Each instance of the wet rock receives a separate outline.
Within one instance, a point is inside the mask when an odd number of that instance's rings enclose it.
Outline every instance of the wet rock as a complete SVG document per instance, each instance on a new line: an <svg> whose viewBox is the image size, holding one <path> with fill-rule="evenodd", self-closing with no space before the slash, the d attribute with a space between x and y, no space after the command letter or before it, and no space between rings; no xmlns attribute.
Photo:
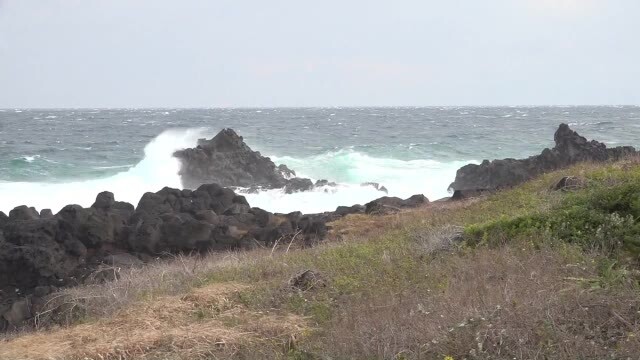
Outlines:
<svg viewBox="0 0 640 360"><path fill-rule="evenodd" d="M297 192L308 191L314 188L314 184L310 179L302 178L294 178L289 180L284 187L284 192L288 194L293 194L291 193Z"/></svg>
<svg viewBox="0 0 640 360"><path fill-rule="evenodd" d="M292 171L285 167L278 167L268 158L250 149L241 136L231 129L224 129L211 140L200 139L197 147L178 151L174 154L182 163L180 174L184 187L194 189L203 184L215 183L227 187L236 186L240 187L261 186L269 188L282 188L287 181L284 174L291 175Z"/></svg>

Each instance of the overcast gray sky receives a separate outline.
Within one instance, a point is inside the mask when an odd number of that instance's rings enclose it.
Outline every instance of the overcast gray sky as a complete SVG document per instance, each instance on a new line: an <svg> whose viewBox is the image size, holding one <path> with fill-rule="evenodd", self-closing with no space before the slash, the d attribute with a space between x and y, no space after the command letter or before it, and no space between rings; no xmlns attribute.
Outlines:
<svg viewBox="0 0 640 360"><path fill-rule="evenodd" d="M464 105L605 104L640 104L640 0L421 0L367 1L241 0L0 0L0 107L194 107Z"/></svg>

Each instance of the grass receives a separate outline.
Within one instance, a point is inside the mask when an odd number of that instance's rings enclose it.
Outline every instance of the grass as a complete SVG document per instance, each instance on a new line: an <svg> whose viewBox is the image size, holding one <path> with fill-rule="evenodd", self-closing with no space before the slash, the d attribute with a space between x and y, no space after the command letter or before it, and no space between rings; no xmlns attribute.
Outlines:
<svg viewBox="0 0 640 360"><path fill-rule="evenodd" d="M419 209L381 217L351 215L334 223L329 241L313 248L286 250L288 243L279 250L261 249L244 253L213 254L162 261L141 269L121 270L117 280L65 290L53 296L36 332L9 335L0 341L0 359L215 359L220 358L281 359L570 359L635 358L640 352L640 300L636 242L640 204L640 166L636 158L612 164L584 164L542 176L517 188L465 202L433 204ZM550 189L565 174L585 179L585 188L567 193ZM311 278L304 286L296 285L303 274Z"/></svg>

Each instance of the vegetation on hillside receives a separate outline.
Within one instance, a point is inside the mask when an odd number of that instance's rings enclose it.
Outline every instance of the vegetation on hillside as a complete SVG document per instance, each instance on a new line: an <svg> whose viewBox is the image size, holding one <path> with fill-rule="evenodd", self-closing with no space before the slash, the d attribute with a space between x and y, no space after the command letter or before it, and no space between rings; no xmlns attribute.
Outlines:
<svg viewBox="0 0 640 360"><path fill-rule="evenodd" d="M50 299L51 312L39 317L43 330L9 336L0 342L0 359L215 359L219 358L350 359L572 359L635 358L640 352L640 298L638 260L640 242L640 161L630 159L604 165L584 164L545 175L519 187L483 198L461 202L435 203L420 209L384 216L351 215L334 223L331 238L320 246L303 249L287 243L276 249L178 258L153 264L141 269L122 270L115 281L64 290ZM580 188L554 192L553 185L567 174L582 179Z"/></svg>

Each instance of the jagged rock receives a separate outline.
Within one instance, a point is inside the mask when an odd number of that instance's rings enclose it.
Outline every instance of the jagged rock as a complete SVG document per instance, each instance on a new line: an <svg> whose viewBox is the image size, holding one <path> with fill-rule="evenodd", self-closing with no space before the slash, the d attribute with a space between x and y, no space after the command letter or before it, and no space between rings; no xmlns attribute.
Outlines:
<svg viewBox="0 0 640 360"><path fill-rule="evenodd" d="M296 172L293 170L289 169L286 165L282 164L279 164L277 168L281 175L282 175L286 178L289 178L296 177Z"/></svg>
<svg viewBox="0 0 640 360"><path fill-rule="evenodd" d="M365 212L368 214L386 214L399 211L404 208L415 208L429 203L429 200L424 195L418 194L420 195L414 195L405 200L395 197L383 197L370 202L365 205Z"/></svg>
<svg viewBox="0 0 640 360"><path fill-rule="evenodd" d="M215 183L222 186L235 187L242 187L261 186L269 188L282 188L286 183L285 174L290 177L294 173L285 166L278 167L268 158L250 149L244 142L242 137L238 135L231 129L224 129L211 140L200 139L196 148L181 150L176 152L175 156L180 160L182 165L180 173L184 187L194 189L203 184Z"/></svg>
<svg viewBox="0 0 640 360"><path fill-rule="evenodd" d="M555 145L554 149L544 149L540 155L534 156L522 160L510 159L496 160L492 161L484 160L481 165L470 164L460 168L457 172L455 181L450 185L450 189L454 190L454 197L462 198L467 194L475 194L480 192L493 191L514 186L520 184L546 172L557 170L580 162L587 161L601 162L611 160L618 160L629 155L636 154L636 150L632 147L620 147L609 149L603 144L596 141L589 141L572 130L565 124L561 124L554 135Z"/></svg>
<svg viewBox="0 0 640 360"><path fill-rule="evenodd" d="M295 192L299 192L306 191L310 190L314 188L314 184L310 179L302 178L295 178L288 180L284 188L284 193L291 194Z"/></svg>

